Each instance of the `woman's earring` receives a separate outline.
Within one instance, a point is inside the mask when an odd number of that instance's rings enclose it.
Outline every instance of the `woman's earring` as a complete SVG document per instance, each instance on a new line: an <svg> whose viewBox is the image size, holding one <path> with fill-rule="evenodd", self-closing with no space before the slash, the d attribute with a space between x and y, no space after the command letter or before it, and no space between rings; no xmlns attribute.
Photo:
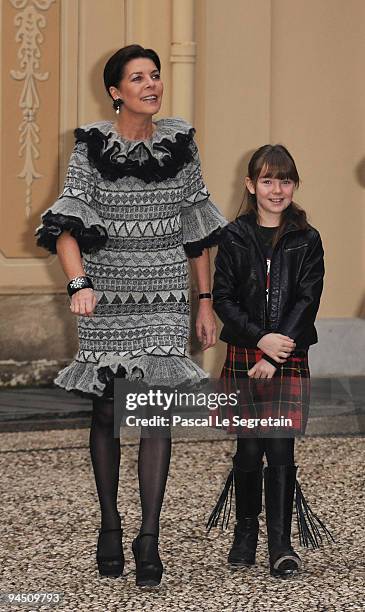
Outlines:
<svg viewBox="0 0 365 612"><path fill-rule="evenodd" d="M120 109L123 103L122 99L120 98L118 98L113 100L113 107L116 112L116 114L118 114L120 113Z"/></svg>

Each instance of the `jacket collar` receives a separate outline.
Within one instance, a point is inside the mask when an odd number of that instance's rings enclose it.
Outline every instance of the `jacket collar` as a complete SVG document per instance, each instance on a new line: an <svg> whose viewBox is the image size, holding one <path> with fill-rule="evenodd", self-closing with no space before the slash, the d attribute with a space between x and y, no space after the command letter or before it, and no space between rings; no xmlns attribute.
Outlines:
<svg viewBox="0 0 365 612"><path fill-rule="evenodd" d="M256 230L257 226L256 215L252 212L242 215L236 219L233 223L231 228L233 232L240 236L241 236L248 231L252 237L256 240ZM285 231L282 237L293 231L301 231L296 224L293 219L291 209L290 210L290 217Z"/></svg>

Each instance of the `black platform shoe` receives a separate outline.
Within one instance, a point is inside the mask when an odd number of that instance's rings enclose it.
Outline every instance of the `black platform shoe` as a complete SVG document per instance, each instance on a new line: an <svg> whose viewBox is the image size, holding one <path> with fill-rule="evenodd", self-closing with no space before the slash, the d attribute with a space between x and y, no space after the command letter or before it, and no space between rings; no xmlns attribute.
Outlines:
<svg viewBox="0 0 365 612"><path fill-rule="evenodd" d="M132 544L132 550L134 555L136 566L136 586L157 586L160 584L163 572L163 567L158 550L158 537L156 534L148 533L142 533L136 537ZM150 542L145 540L141 545L141 539L150 538Z"/></svg>
<svg viewBox="0 0 365 612"><path fill-rule="evenodd" d="M116 529L108 529L106 530L100 529L99 532L96 557L98 569L101 576L112 577L116 578L122 576L124 567L124 558L122 540L122 528ZM104 550L114 551L107 554L102 552L103 548Z"/></svg>

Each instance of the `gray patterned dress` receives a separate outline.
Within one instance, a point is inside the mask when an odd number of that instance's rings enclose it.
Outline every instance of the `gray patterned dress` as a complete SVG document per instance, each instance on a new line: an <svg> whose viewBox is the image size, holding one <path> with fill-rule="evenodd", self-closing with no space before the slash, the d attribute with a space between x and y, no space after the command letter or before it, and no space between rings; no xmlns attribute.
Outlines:
<svg viewBox="0 0 365 612"><path fill-rule="evenodd" d="M112 122L102 121L75 130L76 142L70 161L63 191L56 203L42 214L42 225L36 230L37 244L55 253L57 237L66 229L78 240L85 272L93 280L97 301L93 317L78 317L79 351L71 364L59 372L54 382L63 388L96 395L104 395L114 376L141 377L149 384L176 385L189 381L197 382L207 375L192 361L187 352L189 330L188 269L187 257L198 256L204 248L215 244L226 221L211 201L202 179L198 151L193 138L194 129L182 119L169 118L157 121L154 135L146 141L128 141L119 136Z"/></svg>

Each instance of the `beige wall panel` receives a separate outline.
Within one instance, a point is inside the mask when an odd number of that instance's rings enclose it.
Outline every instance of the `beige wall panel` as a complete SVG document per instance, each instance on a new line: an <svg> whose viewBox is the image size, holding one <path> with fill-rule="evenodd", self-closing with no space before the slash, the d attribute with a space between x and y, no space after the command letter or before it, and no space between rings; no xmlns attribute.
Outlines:
<svg viewBox="0 0 365 612"><path fill-rule="evenodd" d="M125 0L110 0L106 3L99 0L79 0L79 67L78 90L75 94L78 98L78 121L80 125L86 123L114 116L110 100L104 88L103 77L103 71L106 61L115 51L124 46L125 42Z"/></svg>
<svg viewBox="0 0 365 612"><path fill-rule="evenodd" d="M171 68L170 64L171 42L171 0L127 0L126 4L127 20L127 31L126 44L139 44L145 47L154 49L159 55L161 62L161 74L164 85L164 96L161 110L157 118L171 115Z"/></svg>
<svg viewBox="0 0 365 612"><path fill-rule="evenodd" d="M268 140L270 117L270 6L267 0L233 0L223 6L221 0L197 0L197 14L205 13L205 18L197 22L197 41L196 118L197 135L201 148L206 181L213 197L227 216L233 219L240 204L243 191L242 187L247 160L253 149Z"/></svg>
<svg viewBox="0 0 365 612"><path fill-rule="evenodd" d="M47 252L45 258L38 257L20 258L6 258L0 254L0 295L5 294L40 293L57 293L65 291L66 279L57 259L57 256L51 255L47 257Z"/></svg>
<svg viewBox="0 0 365 612"><path fill-rule="evenodd" d="M165 116L169 114L170 105L169 101L170 75L169 57L170 51L170 31L171 9L169 0L155 0L151 2L143 0L108 0L107 11L104 4L98 0L79 0L80 6L79 20L80 24L79 69L78 94L78 116L80 124L114 116L110 101L104 89L102 74L105 63L112 53L126 44L136 43L155 49L161 58L162 68L162 76L165 87L165 95L160 115Z"/></svg>
<svg viewBox="0 0 365 612"><path fill-rule="evenodd" d="M1 212L0 235L0 248L3 258L45 257L46 253L36 248L33 235L40 213L58 193L58 142L59 82L59 1L51 0L43 3L44 11L29 1L20 9L10 0L4 0L1 5L2 13L2 32L1 135L1 191L0 200Z"/></svg>
<svg viewBox="0 0 365 612"><path fill-rule="evenodd" d="M350 317L359 315L364 294L365 259L364 255L365 233L364 189L365 185L365 134L364 130L365 82L363 78L365 51L365 2L361 0L327 0L319 2L315 0L272 0L272 77L271 142L279 141L287 145L295 157L303 182L296 199L309 213L311 222L321 231L326 255L326 283L320 311L320 317Z"/></svg>
<svg viewBox="0 0 365 612"><path fill-rule="evenodd" d="M196 119L197 137L202 157L204 177L212 198L228 218L234 218L240 206L243 193L243 182L248 160L254 149L268 140L270 121L270 4L267 0L233 0L223 5L220 0L197 0L196 15L197 64L196 69ZM204 366L215 374L219 372L225 348L222 342L216 348L209 350L204 356Z"/></svg>

